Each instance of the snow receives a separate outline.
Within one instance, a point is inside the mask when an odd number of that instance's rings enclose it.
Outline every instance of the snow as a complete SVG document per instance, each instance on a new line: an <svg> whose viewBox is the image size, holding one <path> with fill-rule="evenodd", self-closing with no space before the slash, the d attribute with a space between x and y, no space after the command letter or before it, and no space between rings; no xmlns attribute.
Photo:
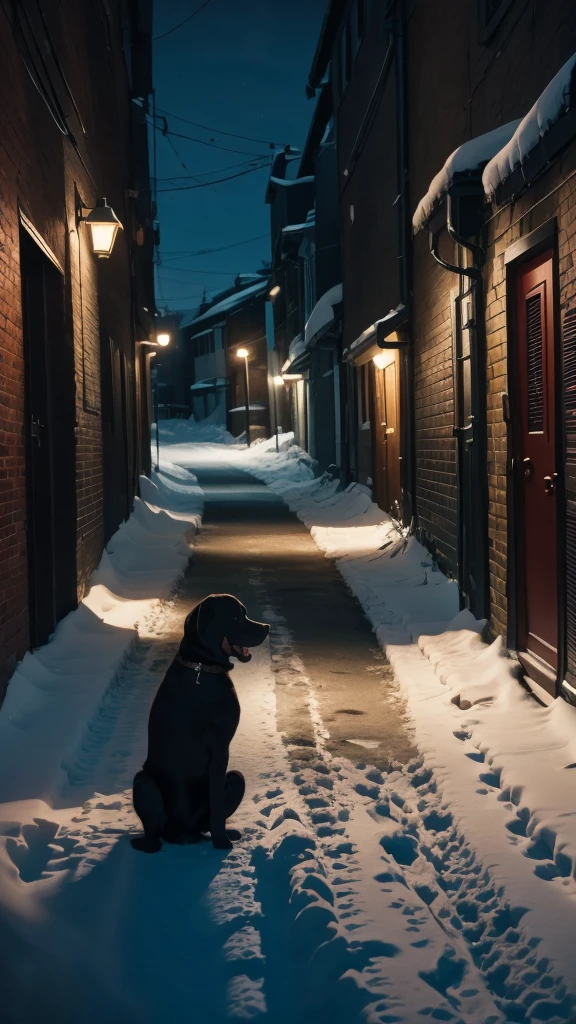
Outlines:
<svg viewBox="0 0 576 1024"><path fill-rule="evenodd" d="M286 186L288 187L305 183L311 183L315 181L314 176L304 176L299 178L289 179L282 179L275 177L270 177L269 181L275 185Z"/></svg>
<svg viewBox="0 0 576 1024"><path fill-rule="evenodd" d="M185 326L195 326L204 322L216 315L227 314L244 303L247 299L257 297L264 294L267 290L268 286L268 282L260 278L258 282L248 287L236 292L212 306L203 314L188 322Z"/></svg>
<svg viewBox="0 0 576 1024"><path fill-rule="evenodd" d="M133 515L112 539L80 608L65 619L48 645L23 659L0 714L0 955L8 982L3 985L2 1009L9 1024L39 1020L165 1024L243 1021L408 1024L437 1019L462 1024L499 1024L573 1021L576 1003L572 953L576 911L574 782L576 710L559 700L543 708L521 686L501 640L485 643L482 624L458 609L457 587L437 570L428 552L375 505L369 488L354 484L343 489L285 434L278 455L273 437L249 449L191 421L163 421L159 472L143 483ZM232 755L247 777L247 794L234 820L245 836L227 856L216 855L209 844L164 848L159 857L136 856L125 838L138 827L131 806L131 781L144 756L148 707L179 640L183 616L171 594L186 563L202 509L202 494L187 466L202 464L245 471L262 480L293 509L360 601L396 676L418 750L406 763L379 770L370 763L374 741L352 736L350 758L333 758L328 751L329 729L295 640L256 570L251 580L271 627L270 640L233 673L243 709ZM296 763L276 725L276 693L283 687L305 699L315 740L308 757Z"/></svg>
<svg viewBox="0 0 576 1024"><path fill-rule="evenodd" d="M442 168L433 179L425 196L420 200L413 217L413 227L415 234L424 228L435 210L440 204L450 187L455 173L469 173L480 170L510 141L520 122L516 120L466 142L455 150L448 158Z"/></svg>
<svg viewBox="0 0 576 1024"><path fill-rule="evenodd" d="M261 411L266 408L264 404L260 403L251 403L249 407L250 411ZM245 411L246 407L245 405L242 405L229 410L231 414L232 413L241 412Z"/></svg>
<svg viewBox="0 0 576 1024"><path fill-rule="evenodd" d="M211 377L213 378L206 378L190 386L190 391L202 390L206 390L207 386L217 389L222 389L226 387L228 382L227 378Z"/></svg>
<svg viewBox="0 0 576 1024"><path fill-rule="evenodd" d="M314 307L305 326L305 341L307 346L319 331L334 319L334 306L338 303L342 302L343 295L342 288L342 284L337 284L323 294Z"/></svg>
<svg viewBox="0 0 576 1024"><path fill-rule="evenodd" d="M527 114L518 124L510 139L504 141L485 168L483 175L483 185L488 198L492 199L497 189L516 168L521 167L530 153L546 135L549 130L570 107L572 82L576 63L576 53L563 66L551 81Z"/></svg>

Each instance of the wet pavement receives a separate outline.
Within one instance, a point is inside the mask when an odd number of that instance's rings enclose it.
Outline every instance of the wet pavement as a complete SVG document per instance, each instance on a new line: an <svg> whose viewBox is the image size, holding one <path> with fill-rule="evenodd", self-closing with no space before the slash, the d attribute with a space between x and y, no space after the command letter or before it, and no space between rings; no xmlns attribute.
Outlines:
<svg viewBox="0 0 576 1024"><path fill-rule="evenodd" d="M318 549L305 526L269 488L248 473L233 466L211 465L203 459L196 465L189 466L204 492L206 504L202 527L195 540L193 560L179 590L180 601L192 605L213 591L237 594L254 617L273 617L290 635L290 658L271 655L276 664L277 725L289 750L298 750L300 757L320 739L328 753L356 760L366 758L377 767L387 767L392 761L406 762L414 753L404 703L390 669L357 599L351 594L333 563Z"/></svg>

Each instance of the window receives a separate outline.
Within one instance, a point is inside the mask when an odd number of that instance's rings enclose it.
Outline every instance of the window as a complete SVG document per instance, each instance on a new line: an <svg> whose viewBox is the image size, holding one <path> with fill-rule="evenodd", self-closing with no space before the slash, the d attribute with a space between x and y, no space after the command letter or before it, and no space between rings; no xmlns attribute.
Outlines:
<svg viewBox="0 0 576 1024"><path fill-rule="evenodd" d="M210 354L215 351L215 340L214 331L207 331L193 339L194 341L194 353L195 357L198 357Z"/></svg>
<svg viewBox="0 0 576 1024"><path fill-rule="evenodd" d="M480 43L488 43L514 1L515 0L479 0L479 17Z"/></svg>

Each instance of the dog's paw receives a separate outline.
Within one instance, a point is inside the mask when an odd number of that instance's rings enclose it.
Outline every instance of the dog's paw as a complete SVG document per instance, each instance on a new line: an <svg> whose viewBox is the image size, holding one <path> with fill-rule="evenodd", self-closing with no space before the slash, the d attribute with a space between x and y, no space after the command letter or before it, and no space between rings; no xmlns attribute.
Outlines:
<svg viewBox="0 0 576 1024"><path fill-rule="evenodd" d="M232 843L228 835L225 835L221 837L212 837L212 844L215 849L220 850L228 850L232 849Z"/></svg>
<svg viewBox="0 0 576 1024"><path fill-rule="evenodd" d="M133 848L139 851L149 853L157 853L161 848L161 844L160 840L154 837L149 837L143 836L141 837L136 837L131 839L131 844Z"/></svg>

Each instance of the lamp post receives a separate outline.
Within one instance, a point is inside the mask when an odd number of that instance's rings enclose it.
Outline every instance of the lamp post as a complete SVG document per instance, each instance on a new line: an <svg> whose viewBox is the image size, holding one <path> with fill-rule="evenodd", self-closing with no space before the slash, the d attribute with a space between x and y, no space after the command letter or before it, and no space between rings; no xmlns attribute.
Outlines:
<svg viewBox="0 0 576 1024"><path fill-rule="evenodd" d="M153 392L155 413L156 429L156 472L159 472L159 452L160 448L159 439L159 395L158 366L156 366L154 371L155 375ZM166 332L156 334L156 342L158 346L165 347L169 345L172 336Z"/></svg>
<svg viewBox="0 0 576 1024"><path fill-rule="evenodd" d="M244 348L239 348L237 351L237 356L244 359L245 392L246 425L246 429L247 447L249 448L251 443L250 436L250 404L249 389L248 350Z"/></svg>
<svg viewBox="0 0 576 1024"><path fill-rule="evenodd" d="M274 415L276 442L276 452L279 452L279 440L278 435L279 431L277 405L276 388L284 384L283 376L277 375L273 377L273 381Z"/></svg>

